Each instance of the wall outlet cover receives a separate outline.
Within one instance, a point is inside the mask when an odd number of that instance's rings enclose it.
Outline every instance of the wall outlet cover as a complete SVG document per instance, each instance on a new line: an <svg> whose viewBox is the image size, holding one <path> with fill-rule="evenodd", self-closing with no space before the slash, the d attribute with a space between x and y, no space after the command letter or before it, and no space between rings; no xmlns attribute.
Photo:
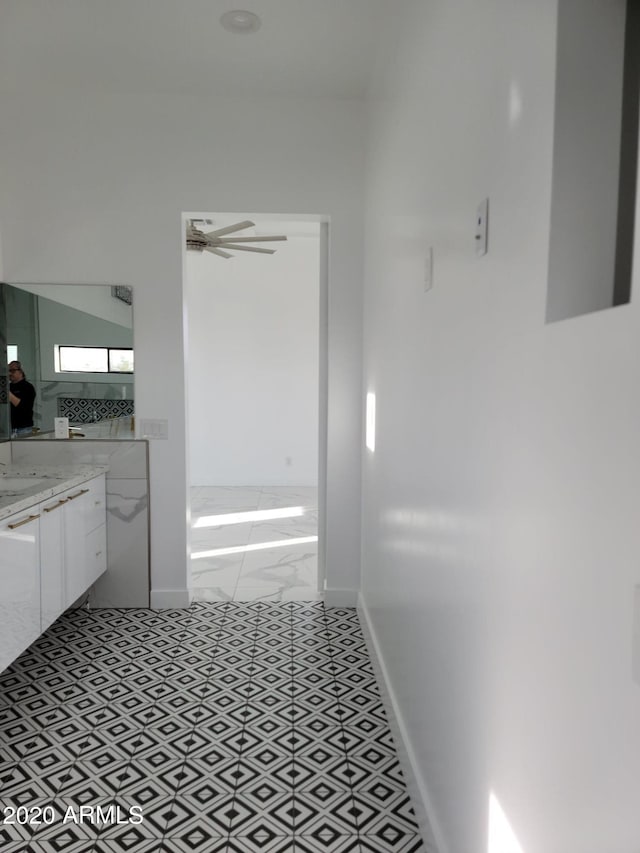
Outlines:
<svg viewBox="0 0 640 853"><path fill-rule="evenodd" d="M477 256L482 256L488 253L488 228L489 206L489 199L485 198L478 206L476 214L475 235L475 252Z"/></svg>
<svg viewBox="0 0 640 853"><path fill-rule="evenodd" d="M433 285L433 264L434 258L433 247L429 247L426 254L424 273L424 291L426 292L432 289Z"/></svg>
<svg viewBox="0 0 640 853"><path fill-rule="evenodd" d="M144 419L141 423L141 436L143 439L158 440L164 440L168 439L168 420L164 419Z"/></svg>
<svg viewBox="0 0 640 853"><path fill-rule="evenodd" d="M640 686L640 584L634 588L633 623L632 656L632 673L634 682Z"/></svg>
<svg viewBox="0 0 640 853"><path fill-rule="evenodd" d="M69 439L69 417L55 417L54 420L54 435L56 439Z"/></svg>

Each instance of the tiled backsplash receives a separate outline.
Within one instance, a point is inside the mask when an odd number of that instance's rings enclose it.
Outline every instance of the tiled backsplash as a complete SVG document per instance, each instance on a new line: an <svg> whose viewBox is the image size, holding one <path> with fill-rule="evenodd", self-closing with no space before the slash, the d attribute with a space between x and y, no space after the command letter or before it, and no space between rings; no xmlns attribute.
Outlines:
<svg viewBox="0 0 640 853"><path fill-rule="evenodd" d="M98 401L101 405L110 401L120 403L131 408L125 411L129 414L133 413L135 395L133 383L107 383L87 382L41 381L35 383L37 392L34 411L35 424L43 432L53 430L54 417L69 416L71 423L77 423L73 419L73 415L62 414L59 407L59 400L89 401L93 404L88 421L94 420L94 408L98 414L98 418L106 416L101 414L102 408L96 408L94 401ZM87 421L77 419L83 423Z"/></svg>
<svg viewBox="0 0 640 853"><path fill-rule="evenodd" d="M68 417L71 424L88 423L104 420L111 417L124 417L134 414L134 400L120 399L116 400L108 399L94 399L63 397L58 397L57 405L58 417Z"/></svg>

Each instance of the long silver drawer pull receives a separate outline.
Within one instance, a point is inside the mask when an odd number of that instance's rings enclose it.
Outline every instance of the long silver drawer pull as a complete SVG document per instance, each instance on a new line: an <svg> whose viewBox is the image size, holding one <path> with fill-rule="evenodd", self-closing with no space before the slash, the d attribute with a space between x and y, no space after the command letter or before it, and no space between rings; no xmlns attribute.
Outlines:
<svg viewBox="0 0 640 853"><path fill-rule="evenodd" d="M41 514L29 515L26 519L19 522L8 524L9 529L15 529L29 523L34 520L38 519Z"/></svg>
<svg viewBox="0 0 640 853"><path fill-rule="evenodd" d="M69 500L65 498L66 499L60 499L56 505L49 507L45 507L43 511L47 513L51 512L63 505Z"/></svg>
<svg viewBox="0 0 640 853"><path fill-rule="evenodd" d="M84 494L88 493L90 489L83 489L74 495L68 496L67 500L72 500L79 497Z"/></svg>

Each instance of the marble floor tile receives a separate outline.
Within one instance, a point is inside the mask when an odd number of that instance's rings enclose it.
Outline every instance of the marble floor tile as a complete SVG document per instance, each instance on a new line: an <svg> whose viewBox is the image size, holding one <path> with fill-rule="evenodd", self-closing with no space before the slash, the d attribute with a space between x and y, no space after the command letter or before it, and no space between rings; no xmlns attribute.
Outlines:
<svg viewBox="0 0 640 853"><path fill-rule="evenodd" d="M299 539L317 536L317 519L309 517L256 522L252 525L248 540L248 544L276 542L287 539Z"/></svg>
<svg viewBox="0 0 640 853"><path fill-rule="evenodd" d="M260 508L288 505L304 505L312 507L317 507L317 487L301 487L273 486L263 488L260 498Z"/></svg>
<svg viewBox="0 0 640 853"><path fill-rule="evenodd" d="M199 560L192 560L191 568L193 583L199 587L204 586L219 586L236 588L242 565L242 560L231 556L226 558L210 558Z"/></svg>
<svg viewBox="0 0 640 853"><path fill-rule="evenodd" d="M317 601L317 489L313 487L241 487L197 486L192 488L191 575L194 599L198 601L251 601L253 597L260 600L289 601ZM257 517L252 513L273 511L278 515L273 518ZM204 517L214 517L211 525L203 526ZM287 507L292 509L293 516L286 516Z"/></svg>
<svg viewBox="0 0 640 853"><path fill-rule="evenodd" d="M258 507L262 492L262 487L240 486L197 486L191 488L192 513L209 514L246 509L250 510Z"/></svg>
<svg viewBox="0 0 640 853"><path fill-rule="evenodd" d="M192 528L191 539L192 553L209 550L221 549L248 545L251 534L251 525L238 524L229 526Z"/></svg>

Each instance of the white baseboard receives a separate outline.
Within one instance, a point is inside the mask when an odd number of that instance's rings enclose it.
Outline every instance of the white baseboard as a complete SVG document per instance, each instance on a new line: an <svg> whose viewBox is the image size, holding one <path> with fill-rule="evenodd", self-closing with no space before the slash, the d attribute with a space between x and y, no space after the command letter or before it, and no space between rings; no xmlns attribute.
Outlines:
<svg viewBox="0 0 640 853"><path fill-rule="evenodd" d="M187 589L152 589L150 595L150 606L152 610L173 609L184 609L190 606L192 598L192 592Z"/></svg>
<svg viewBox="0 0 640 853"><path fill-rule="evenodd" d="M448 853L448 849L440 832L426 784L418 766L417 760L409 738L405 723L392 687L364 598L360 592L357 603L358 611L368 649L381 691L383 701L409 793L411 797L426 853Z"/></svg>
<svg viewBox="0 0 640 853"><path fill-rule="evenodd" d="M358 602L358 591L353 589L330 588L326 588L324 592L324 603L326 607L356 607Z"/></svg>

